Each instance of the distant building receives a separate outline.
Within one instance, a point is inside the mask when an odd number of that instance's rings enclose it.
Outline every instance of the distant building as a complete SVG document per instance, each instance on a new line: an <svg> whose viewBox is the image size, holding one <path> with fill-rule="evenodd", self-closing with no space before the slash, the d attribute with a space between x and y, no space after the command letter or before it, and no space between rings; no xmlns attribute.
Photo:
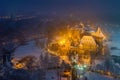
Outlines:
<svg viewBox="0 0 120 80"><path fill-rule="evenodd" d="M80 44L83 50L94 51L96 51L97 47L97 45L93 37L91 36L83 36L83 38L81 40Z"/></svg>
<svg viewBox="0 0 120 80"><path fill-rule="evenodd" d="M95 38L98 43L104 42L102 41L107 39L106 38L106 37L103 33L99 27L98 27L97 31L93 33L90 34Z"/></svg>
<svg viewBox="0 0 120 80"><path fill-rule="evenodd" d="M104 49L103 42L106 38L106 37L103 33L99 27L98 28L96 32L85 28L86 27L82 24L78 25L74 26L76 27L68 28L67 30L65 35L64 33L64 37L61 37L57 42L57 40L50 43L49 49L48 49L50 53L53 53L54 55L65 56L69 56L67 55L71 56L69 55L73 56L77 54L79 55L79 62L81 63L90 65L92 60L97 56L95 55L104 55ZM83 27L80 27L81 26ZM58 46L55 46L56 45Z"/></svg>

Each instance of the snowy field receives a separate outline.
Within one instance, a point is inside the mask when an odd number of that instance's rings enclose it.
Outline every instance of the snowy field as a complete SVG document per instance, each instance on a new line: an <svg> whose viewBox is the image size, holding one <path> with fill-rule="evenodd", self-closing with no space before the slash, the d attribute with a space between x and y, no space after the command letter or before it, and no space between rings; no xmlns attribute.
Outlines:
<svg viewBox="0 0 120 80"><path fill-rule="evenodd" d="M48 72L47 70L46 76L46 80L58 80L58 78L57 71L53 70L49 70Z"/></svg>
<svg viewBox="0 0 120 80"><path fill-rule="evenodd" d="M114 79L110 77L105 76L95 73L94 73L89 72L84 75L87 76L88 80L120 80L118 79Z"/></svg>
<svg viewBox="0 0 120 80"><path fill-rule="evenodd" d="M111 47L118 47L116 48L120 49L120 32L115 33L117 34L114 33L112 36L112 40L109 45ZM117 55L120 56L120 50L111 50L111 54L113 55Z"/></svg>
<svg viewBox="0 0 120 80"><path fill-rule="evenodd" d="M31 41L27 43L27 45L20 46L19 49L18 47L14 53L16 58L17 57L18 58L26 56L31 55L38 57L39 57L39 56L43 51L44 50L40 49L41 48L36 46L34 41Z"/></svg>
<svg viewBox="0 0 120 80"><path fill-rule="evenodd" d="M97 73L88 72L84 75L89 79L87 80L118 80L120 79L115 79L111 77L101 75ZM49 70L51 71L47 71L46 78L46 80L58 80L57 72L54 70Z"/></svg>

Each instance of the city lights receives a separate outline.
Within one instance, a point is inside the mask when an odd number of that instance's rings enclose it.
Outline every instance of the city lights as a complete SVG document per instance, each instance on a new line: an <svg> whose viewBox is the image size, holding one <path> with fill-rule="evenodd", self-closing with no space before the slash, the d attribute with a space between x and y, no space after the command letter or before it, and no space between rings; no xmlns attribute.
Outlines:
<svg viewBox="0 0 120 80"><path fill-rule="evenodd" d="M65 41L66 42L64 38L62 41L61 39L60 43L59 41L60 45L65 45Z"/></svg>

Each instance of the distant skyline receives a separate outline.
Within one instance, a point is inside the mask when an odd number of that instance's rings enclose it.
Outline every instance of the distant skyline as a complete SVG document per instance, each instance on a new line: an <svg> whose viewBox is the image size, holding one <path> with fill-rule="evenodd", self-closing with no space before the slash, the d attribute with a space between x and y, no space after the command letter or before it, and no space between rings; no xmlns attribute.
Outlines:
<svg viewBox="0 0 120 80"><path fill-rule="evenodd" d="M66 13L66 14L70 13L77 14L75 13L82 15L104 15L108 16L109 15L116 16L120 16L120 0L0 0L0 15L9 15L13 13L14 14L21 14L25 15L24 14L28 15L33 14L33 15L40 14L55 14Z"/></svg>

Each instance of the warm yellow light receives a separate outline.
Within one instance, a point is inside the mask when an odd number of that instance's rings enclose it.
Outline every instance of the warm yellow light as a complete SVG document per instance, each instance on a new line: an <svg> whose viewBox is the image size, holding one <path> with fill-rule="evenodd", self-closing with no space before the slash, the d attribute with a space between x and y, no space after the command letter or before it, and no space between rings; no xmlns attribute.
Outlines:
<svg viewBox="0 0 120 80"><path fill-rule="evenodd" d="M78 58L77 62L81 65L84 64L88 66L92 65L91 64L91 51L92 53L96 53L97 50L98 52L99 45L100 43L102 46L102 39L104 40L106 36L102 33L101 29L99 27L98 29L95 33L95 31L87 31L83 28L86 26L82 23L80 23L80 26L78 26L69 28L68 27L66 31L60 31L58 36L57 34L57 37L55 37L54 41L49 44L48 48L48 52L54 55L59 56L60 56L61 60L63 60L67 63L71 64L71 62L69 58L69 53L71 56L71 53L76 52L75 55L76 53L78 54ZM98 42L99 44L97 44ZM79 56L80 54L80 58ZM110 74L109 72L108 74Z"/></svg>
<svg viewBox="0 0 120 80"><path fill-rule="evenodd" d="M66 75L70 76L72 74L69 72L64 72L64 75Z"/></svg>
<svg viewBox="0 0 120 80"><path fill-rule="evenodd" d="M19 69L24 67L23 64L20 63L15 66L18 70Z"/></svg>
<svg viewBox="0 0 120 80"><path fill-rule="evenodd" d="M60 45L64 45L66 41L65 40L61 40L60 43Z"/></svg>
<svg viewBox="0 0 120 80"><path fill-rule="evenodd" d="M25 64L21 63L17 63L19 64L15 64L14 67L16 69L20 69L25 67Z"/></svg>

